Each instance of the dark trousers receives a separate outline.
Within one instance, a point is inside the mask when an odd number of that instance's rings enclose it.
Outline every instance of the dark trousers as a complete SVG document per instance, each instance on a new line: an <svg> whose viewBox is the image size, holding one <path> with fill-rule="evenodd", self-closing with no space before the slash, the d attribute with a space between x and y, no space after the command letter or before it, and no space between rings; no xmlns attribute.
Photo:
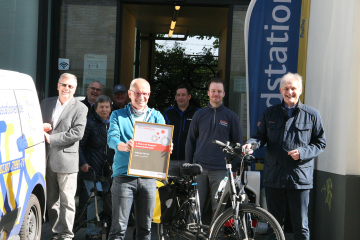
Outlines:
<svg viewBox="0 0 360 240"><path fill-rule="evenodd" d="M266 187L265 189L267 206L270 213L274 216L281 226L283 226L285 217L286 207L286 203L288 203L294 234L294 240L310 240L310 233L308 225L308 210L310 189L288 189L270 188Z"/></svg>

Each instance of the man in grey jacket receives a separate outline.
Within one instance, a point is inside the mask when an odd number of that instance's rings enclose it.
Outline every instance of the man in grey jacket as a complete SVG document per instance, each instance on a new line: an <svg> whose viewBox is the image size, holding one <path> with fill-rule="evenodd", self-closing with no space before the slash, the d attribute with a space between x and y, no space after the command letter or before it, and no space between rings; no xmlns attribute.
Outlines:
<svg viewBox="0 0 360 240"><path fill-rule="evenodd" d="M59 92L59 96L45 99L41 102L41 108L44 125L44 132L46 143L47 166L46 170L47 192L47 206L50 223L52 227L53 239L62 239L67 240L74 238L74 233L72 232L75 214L75 197L77 182L77 175L79 167L79 156L78 151L79 145L79 141L83 136L86 124L87 107L73 97L78 83L75 75L65 73L60 76L57 88Z"/></svg>

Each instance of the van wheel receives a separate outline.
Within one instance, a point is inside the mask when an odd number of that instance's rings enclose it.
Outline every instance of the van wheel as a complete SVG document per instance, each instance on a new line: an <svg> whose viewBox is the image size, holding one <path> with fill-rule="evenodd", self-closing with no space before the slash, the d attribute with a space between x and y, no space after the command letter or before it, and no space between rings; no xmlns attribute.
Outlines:
<svg viewBox="0 0 360 240"><path fill-rule="evenodd" d="M27 207L22 225L20 231L20 239L23 240L39 240L40 238L42 225L41 214L41 210L39 202L36 196L37 195L31 194Z"/></svg>

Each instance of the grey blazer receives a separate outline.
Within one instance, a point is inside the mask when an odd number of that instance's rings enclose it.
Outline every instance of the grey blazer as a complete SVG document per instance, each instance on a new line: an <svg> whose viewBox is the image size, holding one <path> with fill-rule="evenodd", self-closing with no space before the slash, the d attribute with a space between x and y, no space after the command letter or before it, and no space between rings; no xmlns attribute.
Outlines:
<svg viewBox="0 0 360 240"><path fill-rule="evenodd" d="M62 173L74 173L79 171L79 156L78 152L79 146L79 142L83 136L87 120L86 118L88 109L85 105L73 97L72 97L67 105L59 117L58 121L56 126L52 126L52 132L50 136L50 144L46 143L47 162L50 166L53 172ZM53 97L42 100L41 104L41 110L44 123L48 123L52 124L52 117L58 97Z"/></svg>

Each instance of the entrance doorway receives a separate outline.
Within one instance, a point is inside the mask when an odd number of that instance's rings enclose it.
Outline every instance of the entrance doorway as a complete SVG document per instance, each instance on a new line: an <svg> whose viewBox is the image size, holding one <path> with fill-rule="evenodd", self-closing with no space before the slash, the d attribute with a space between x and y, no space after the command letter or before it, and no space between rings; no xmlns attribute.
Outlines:
<svg viewBox="0 0 360 240"><path fill-rule="evenodd" d="M192 92L193 100L197 100L198 106L202 107L206 106L208 100L206 86L207 81L212 77L217 76L224 79L226 57L227 31L229 7L212 7L169 5L165 6L153 5L123 4L123 35L127 24L134 21L136 30L135 59L134 63L135 77L142 77L146 79L151 83L152 89L152 94L148 104L162 111L174 104L174 98L176 87L181 84L189 86ZM186 51L186 43L193 35L199 38L216 37L218 44L221 40L222 48L217 47L215 52L209 47L205 50L201 49L196 52L190 53ZM173 28L172 37L169 37L169 31ZM174 26L171 26L171 22L175 22ZM124 57L124 53L122 53L122 60ZM199 46L202 41L198 41ZM124 79L126 73L123 72ZM122 67L125 71L129 71Z"/></svg>
<svg viewBox="0 0 360 240"><path fill-rule="evenodd" d="M52 28L50 66L50 81L46 96L57 96L56 84L58 77L64 72L74 73L78 78L78 87L76 95L85 95L88 84L95 79L103 84L103 94L112 97L112 90L115 85L120 83L128 87L132 79L139 77L147 79L152 84L153 94L150 103L161 110L174 103L174 89L178 85L184 83L190 86L195 91L205 92L202 96L196 96L202 105L206 100L206 83L212 75L216 75L226 81L224 104L240 116L244 135L246 131L246 100L244 32L244 22L248 1L242 1L240 5L234 5L235 1L225 0L213 1L203 4L196 3L190 0L180 5L172 38L178 38L179 43L190 36L213 36L219 38L219 46L217 54L213 54L207 64L202 64L201 59L197 54L184 54L180 60L174 56L168 55L164 62L157 57L156 44L159 39L167 38L175 9L175 4L170 2L150 1L145 2L112 0L94 1L64 0L54 0L52 7ZM169 72L170 66L176 65L181 69L167 79L156 77ZM67 59L69 63L69 70L59 70L59 59Z"/></svg>

